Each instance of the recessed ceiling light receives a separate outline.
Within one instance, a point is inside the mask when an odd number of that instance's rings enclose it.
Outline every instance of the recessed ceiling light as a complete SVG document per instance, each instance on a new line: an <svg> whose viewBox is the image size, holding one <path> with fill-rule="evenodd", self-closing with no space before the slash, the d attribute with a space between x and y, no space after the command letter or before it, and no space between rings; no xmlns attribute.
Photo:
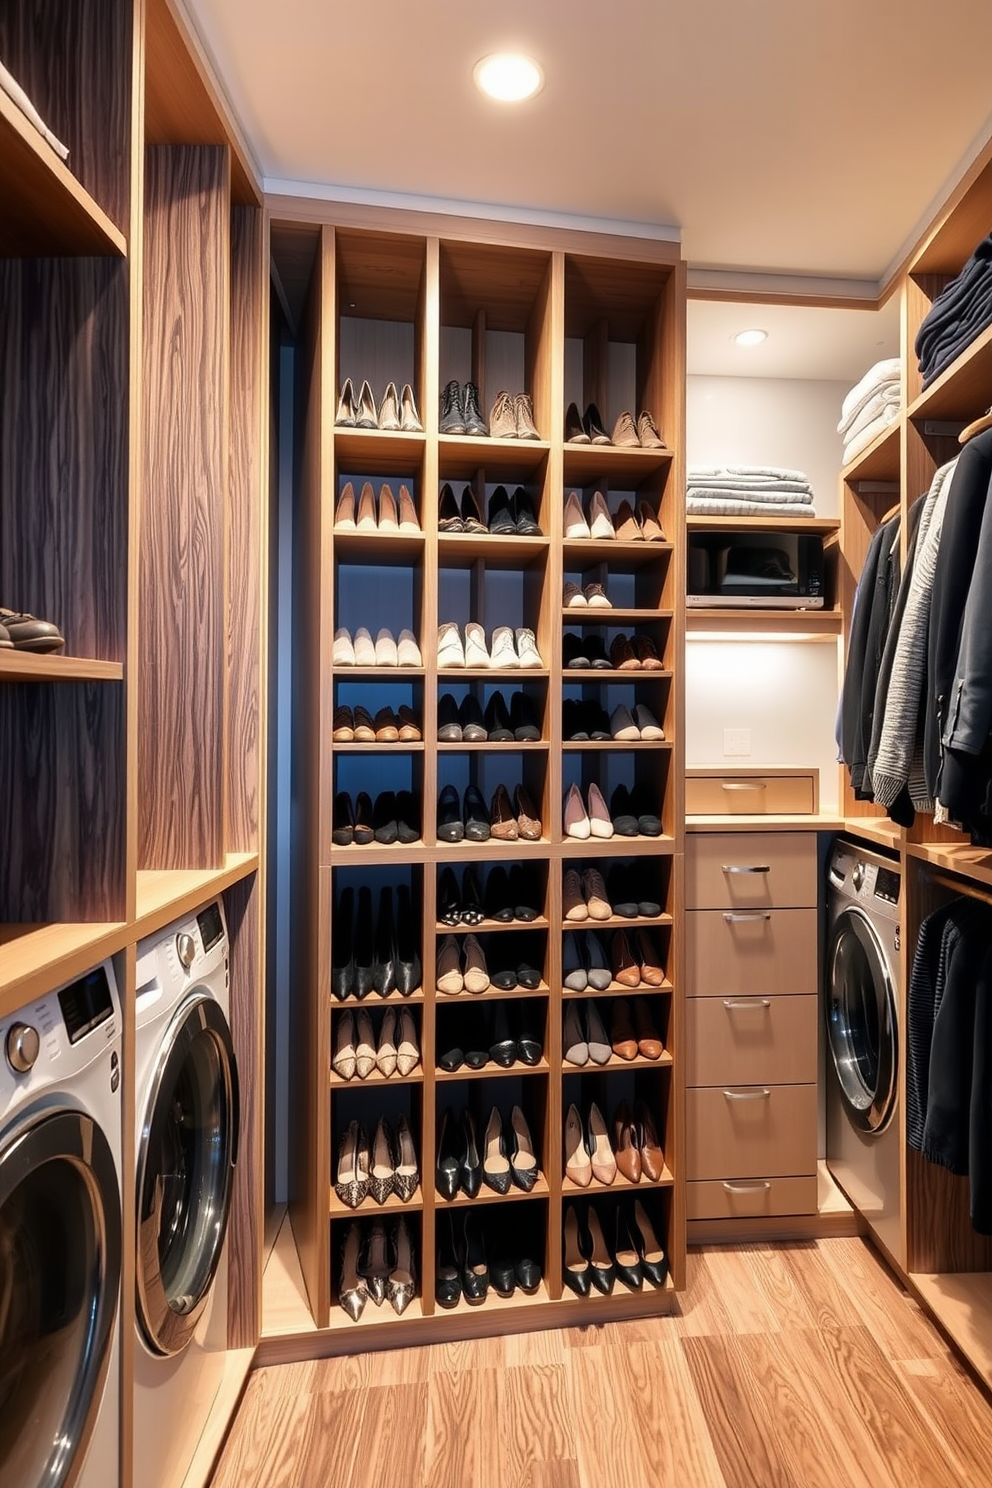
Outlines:
<svg viewBox="0 0 992 1488"><path fill-rule="evenodd" d="M513 53L498 53L484 57L475 66L473 76L477 87L488 96L499 101L510 102L522 101L535 95L544 85L544 74L538 63L526 55Z"/></svg>
<svg viewBox="0 0 992 1488"><path fill-rule="evenodd" d="M742 330L731 338L738 345L744 347L754 347L761 344L767 337L768 333L764 329L756 328Z"/></svg>

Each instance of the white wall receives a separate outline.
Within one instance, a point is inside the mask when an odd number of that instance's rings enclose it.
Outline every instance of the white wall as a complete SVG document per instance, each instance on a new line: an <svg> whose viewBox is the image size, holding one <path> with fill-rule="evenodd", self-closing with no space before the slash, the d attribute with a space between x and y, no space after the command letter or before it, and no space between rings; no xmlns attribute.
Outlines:
<svg viewBox="0 0 992 1488"><path fill-rule="evenodd" d="M838 481L843 445L836 429L843 398L851 385L843 382L731 377L690 376L687 380L687 459L689 464L769 464L804 470L812 482L817 516L838 516Z"/></svg>
<svg viewBox="0 0 992 1488"><path fill-rule="evenodd" d="M688 767L799 766L819 769L821 809L836 810L839 780L834 732L838 693L837 648L836 643L750 642L688 638L686 658L686 760ZM687 459L690 464L772 464L805 470L813 485L817 516L838 515L838 477L843 447L835 429L848 384L829 381L691 376L687 380ZM725 729L749 731L749 753L732 755L725 753ZM751 629L761 622L751 616Z"/></svg>

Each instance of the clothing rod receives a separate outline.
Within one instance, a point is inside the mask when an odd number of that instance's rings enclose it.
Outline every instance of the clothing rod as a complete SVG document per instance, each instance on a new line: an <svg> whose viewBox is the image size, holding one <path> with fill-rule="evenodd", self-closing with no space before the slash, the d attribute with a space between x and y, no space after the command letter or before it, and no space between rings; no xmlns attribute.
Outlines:
<svg viewBox="0 0 992 1488"><path fill-rule="evenodd" d="M937 886L943 887L968 897L980 900L992 906L992 890L982 889L969 883L963 884L948 874L938 871L928 871L929 882Z"/></svg>

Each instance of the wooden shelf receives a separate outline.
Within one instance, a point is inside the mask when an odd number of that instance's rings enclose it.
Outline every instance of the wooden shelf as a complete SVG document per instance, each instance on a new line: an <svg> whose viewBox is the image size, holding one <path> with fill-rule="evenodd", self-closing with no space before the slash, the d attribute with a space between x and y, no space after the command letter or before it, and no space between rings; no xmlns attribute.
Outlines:
<svg viewBox="0 0 992 1488"><path fill-rule="evenodd" d="M421 988L407 995L394 991L384 996L374 991L370 992L364 997L350 996L343 1000L332 997L330 1004L332 1013L340 1010L360 1008L376 1008L388 1005L421 1004L425 1001L425 993Z"/></svg>
<svg viewBox="0 0 992 1488"><path fill-rule="evenodd" d="M0 89L0 257L127 256L127 240L7 94Z"/></svg>
<svg viewBox="0 0 992 1488"><path fill-rule="evenodd" d="M440 989L436 989L437 1007L440 1008L448 1004L491 1002L496 1000L505 999L547 998L551 993L548 984L543 980L536 989L529 989L519 986L509 989L504 989L491 985L481 995L464 991L457 993L445 993Z"/></svg>
<svg viewBox="0 0 992 1488"><path fill-rule="evenodd" d="M662 556L673 553L674 547L670 541L658 541L654 542L580 539L565 539L563 543L564 567L565 574L601 564L615 565L618 571L628 571L652 564Z"/></svg>
<svg viewBox="0 0 992 1488"><path fill-rule="evenodd" d="M533 752L546 753L550 747L550 742L546 740L532 741L487 741L472 742L438 742L435 749L440 754L478 753L489 754L503 751L508 754Z"/></svg>
<svg viewBox="0 0 992 1488"><path fill-rule="evenodd" d="M593 1178L588 1186L581 1186L563 1175L562 1182L563 1196L576 1198L584 1196L593 1197L605 1195L619 1191L625 1192L663 1188L673 1186L675 1181L674 1176L666 1165L659 1180L654 1182L643 1177L639 1182L634 1183L618 1171L613 1184L604 1184Z"/></svg>
<svg viewBox="0 0 992 1488"><path fill-rule="evenodd" d="M333 533L334 555L339 561L401 567L422 564L424 559L425 542L424 533L410 534L388 532L340 531L335 529Z"/></svg>
<svg viewBox="0 0 992 1488"><path fill-rule="evenodd" d="M826 813L819 813L815 815L783 814L741 814L730 815L691 815L686 817L686 831L692 833L723 832L749 832L765 830L809 832L833 832L842 831L850 827L850 822L839 816Z"/></svg>
<svg viewBox="0 0 992 1488"><path fill-rule="evenodd" d="M426 667L398 667L381 666L365 667L342 665L335 665L333 669L335 682L343 682L349 679L384 682L423 678L426 674Z"/></svg>
<svg viewBox="0 0 992 1488"><path fill-rule="evenodd" d="M755 632L762 638L802 640L811 639L817 641L832 640L843 632L843 616L839 610L777 610L702 608L686 609L686 628L688 632L701 632L739 635L741 639L752 639Z"/></svg>
<svg viewBox="0 0 992 1488"><path fill-rule="evenodd" d="M332 1089L361 1090L367 1088L388 1086L395 1087L422 1084L424 1079L423 1066L419 1065L408 1075L402 1076L398 1072L388 1077L376 1069L363 1079L356 1074L352 1079L345 1079L332 1069L329 1075L329 1083Z"/></svg>
<svg viewBox="0 0 992 1488"><path fill-rule="evenodd" d="M546 1075L550 1072L547 1058L543 1057L537 1065L528 1065L518 1060L508 1067L501 1066L492 1060L480 1069L475 1070L464 1067L454 1071L446 1071L440 1068L434 1070L434 1080L439 1084L467 1080L494 1079Z"/></svg>
<svg viewBox="0 0 992 1488"><path fill-rule="evenodd" d="M669 994L674 991L673 985L667 978L661 986L654 986L643 982L632 988L613 980L607 988L603 990L588 988L580 992L563 987L561 995L564 1000L594 1000L605 997L613 998L626 997L642 997L655 994L660 995ZM584 1067L569 1066L569 1070L577 1070ZM648 923L657 925L662 922L653 921Z"/></svg>
<svg viewBox="0 0 992 1488"><path fill-rule="evenodd" d="M425 749L424 741L408 742L398 741L368 743L364 742L332 742L332 751L336 754L370 754L391 757L406 753L423 753Z"/></svg>
<svg viewBox="0 0 992 1488"><path fill-rule="evenodd" d="M546 680L550 676L549 669L545 667L539 668L466 668L439 668L437 673L439 685L464 680L468 681L483 680L507 681Z"/></svg>
<svg viewBox="0 0 992 1488"><path fill-rule="evenodd" d="M629 918L613 914L607 919L595 920L590 917L582 921L562 919L559 928L565 931L600 930L625 929L633 932L639 929L647 929L653 927L670 927L673 923L673 915L666 913L651 917L639 916Z"/></svg>
<svg viewBox="0 0 992 1488"><path fill-rule="evenodd" d="M902 419L901 415L893 420L858 456L844 467L841 473L842 479L849 484L863 480L899 482L900 473L900 454Z"/></svg>
<svg viewBox="0 0 992 1488"><path fill-rule="evenodd" d="M424 1203L422 1186L418 1186L410 1200L404 1200L394 1193L390 1194L382 1205L370 1195L355 1209L339 1199L332 1184L330 1189L329 1212L333 1220L374 1217L384 1213L420 1212Z"/></svg>
<svg viewBox="0 0 992 1488"><path fill-rule="evenodd" d="M667 854L675 852L675 839L664 835L653 837L643 836L631 837L616 835L610 838L591 838L584 841L568 838L561 844L567 855L596 857L613 856Z"/></svg>
<svg viewBox="0 0 992 1488"><path fill-rule="evenodd" d="M620 753L632 751L670 751L673 747L672 740L634 740L586 741L564 740L562 748L566 752L585 752L608 751L612 753Z"/></svg>
<svg viewBox="0 0 992 1488"><path fill-rule="evenodd" d="M616 670L612 668L586 668L564 667L561 676L563 685L572 680L584 682L596 681L617 684L635 684L653 680L662 681L670 681L674 673L668 668L625 670Z"/></svg>
<svg viewBox="0 0 992 1488"><path fill-rule="evenodd" d="M334 431L334 447L337 469L343 474L407 475L412 478L418 474L425 454L426 434L344 428L335 426Z"/></svg>
<svg viewBox="0 0 992 1488"><path fill-rule="evenodd" d="M0 651L0 681L40 681L53 683L63 681L123 681L124 671L123 663L92 660L61 655L39 655L21 651L5 651Z"/></svg>
<svg viewBox="0 0 992 1488"><path fill-rule="evenodd" d="M638 447L620 447L613 445L591 445L564 443L563 448L563 464L565 484L583 488L601 481L608 482L613 489L618 489L618 480L630 480L632 489L636 489L640 483L671 464L675 454L669 449L645 449Z"/></svg>
<svg viewBox="0 0 992 1488"><path fill-rule="evenodd" d="M26 1006L58 986L83 974L107 957L116 954L133 937L128 926L122 923L36 925L20 924L0 925L0 1020Z"/></svg>
<svg viewBox="0 0 992 1488"><path fill-rule="evenodd" d="M906 842L904 846L907 856L954 873L983 886L992 886L992 851L974 847L967 843L924 843Z"/></svg>
<svg viewBox="0 0 992 1488"><path fill-rule="evenodd" d="M671 621L673 611L657 608L645 609L631 608L576 606L570 607L562 606L563 621L568 624L606 628L630 625L648 624L657 621Z"/></svg>
<svg viewBox="0 0 992 1488"><path fill-rule="evenodd" d="M544 536L506 536L474 534L439 533L437 546L439 566L468 566L479 560L496 567L511 569L528 566L545 558L550 550L550 540Z"/></svg>
<svg viewBox="0 0 992 1488"><path fill-rule="evenodd" d="M689 514L686 519L687 532L726 531L745 531L804 532L827 536L840 531L840 518L793 517L772 516L767 518L759 516L706 516Z"/></svg>
<svg viewBox="0 0 992 1488"><path fill-rule="evenodd" d="M258 853L228 853L223 867L216 869L194 870L144 870L137 873L137 891L136 932L142 937L155 932L169 923L201 907L203 903L256 872L259 866Z"/></svg>
<svg viewBox="0 0 992 1488"><path fill-rule="evenodd" d="M845 832L867 840L897 853L902 839L902 828L888 818L851 817L843 819L842 828Z"/></svg>
<svg viewBox="0 0 992 1488"><path fill-rule="evenodd" d="M917 424L927 419L972 421L987 409L989 402L989 388L992 383L992 325L980 333L966 349L908 408L908 418Z"/></svg>
<svg viewBox="0 0 992 1488"><path fill-rule="evenodd" d="M625 1060L614 1053L604 1065L590 1060L581 1065L571 1064L563 1059L561 1069L563 1076L585 1075L647 1069L670 1068L674 1062L672 1055L664 1049L658 1060L652 1060L639 1055L632 1060ZM593 992L581 995L594 999L597 994Z"/></svg>
<svg viewBox="0 0 992 1488"><path fill-rule="evenodd" d="M485 469L488 481L494 479L524 484L548 458L551 447L547 441L481 438L443 434L438 437L439 474L442 480L463 478L479 469Z"/></svg>
<svg viewBox="0 0 992 1488"><path fill-rule="evenodd" d="M460 1191L452 1199L448 1199L435 1190L435 1204L438 1212L471 1206L476 1207L495 1203L500 1204L548 1197L550 1190L546 1178L539 1172L534 1188L529 1192L525 1192L514 1185L505 1195L498 1194L484 1183L477 1197L471 1198Z"/></svg>
<svg viewBox="0 0 992 1488"><path fill-rule="evenodd" d="M545 930L549 928L549 920L543 915L532 921L521 921L515 920L507 922L486 918L478 925L468 925L460 922L457 926L446 925L439 921L436 925L436 933L439 937L444 935L481 934L514 932L523 933L536 930Z"/></svg>

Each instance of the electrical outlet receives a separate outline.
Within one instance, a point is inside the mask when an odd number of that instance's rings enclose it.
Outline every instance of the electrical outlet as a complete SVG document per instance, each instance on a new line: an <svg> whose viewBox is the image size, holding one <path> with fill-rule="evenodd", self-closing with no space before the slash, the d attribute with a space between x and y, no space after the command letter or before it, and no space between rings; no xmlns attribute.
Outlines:
<svg viewBox="0 0 992 1488"><path fill-rule="evenodd" d="M723 750L724 756L749 756L751 752L751 730L747 728L725 728L724 733L724 739Z"/></svg>

